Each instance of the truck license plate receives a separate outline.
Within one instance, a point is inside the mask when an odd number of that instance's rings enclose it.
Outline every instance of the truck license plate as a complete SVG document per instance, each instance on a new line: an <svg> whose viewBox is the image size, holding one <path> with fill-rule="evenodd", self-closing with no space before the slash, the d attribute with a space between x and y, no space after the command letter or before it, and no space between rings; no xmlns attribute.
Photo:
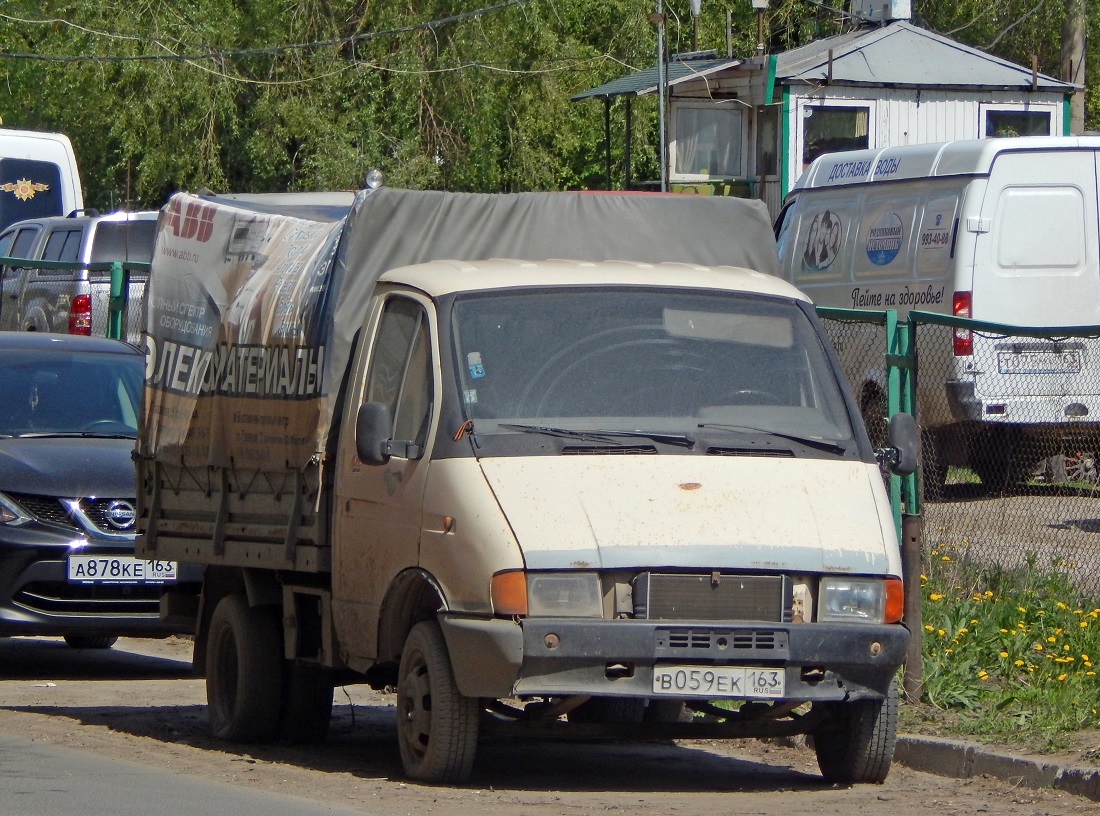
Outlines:
<svg viewBox="0 0 1100 816"><path fill-rule="evenodd" d="M1081 372L1082 365L1080 350L1067 350L1062 352L1046 351L1014 352L998 352L998 371L1002 374L1046 374L1065 373L1076 374Z"/></svg>
<svg viewBox="0 0 1100 816"><path fill-rule="evenodd" d="M177 563L173 561L154 560L149 561L129 556L108 556L72 555L68 557L67 576L70 583L101 583L152 584L173 582L177 580Z"/></svg>
<svg viewBox="0 0 1100 816"><path fill-rule="evenodd" d="M711 698L783 698L785 691L785 671L781 668L747 667L710 667L670 665L655 667L653 677L653 693L677 696L699 696Z"/></svg>

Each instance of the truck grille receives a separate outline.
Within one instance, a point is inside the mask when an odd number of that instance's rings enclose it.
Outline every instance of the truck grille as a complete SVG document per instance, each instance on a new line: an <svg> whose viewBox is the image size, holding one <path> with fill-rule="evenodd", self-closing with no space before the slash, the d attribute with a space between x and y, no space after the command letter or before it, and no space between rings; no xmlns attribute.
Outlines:
<svg viewBox="0 0 1100 816"><path fill-rule="evenodd" d="M687 659L692 658L780 660L788 658L788 637L786 631L765 629L757 630L740 630L734 631L694 627L678 627L656 630L655 654L659 658Z"/></svg>
<svg viewBox="0 0 1100 816"><path fill-rule="evenodd" d="M780 575L742 575L713 572L705 574L683 574L643 573L636 578L633 589L635 618L657 620L742 621L791 622L793 590L790 578Z"/></svg>

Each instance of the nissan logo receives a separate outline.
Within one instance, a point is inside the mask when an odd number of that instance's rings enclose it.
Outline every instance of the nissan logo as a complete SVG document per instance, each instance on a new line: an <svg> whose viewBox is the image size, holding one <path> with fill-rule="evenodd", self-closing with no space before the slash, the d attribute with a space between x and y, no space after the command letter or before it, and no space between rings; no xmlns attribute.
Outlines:
<svg viewBox="0 0 1100 816"><path fill-rule="evenodd" d="M136 517L135 507L130 502L121 500L114 500L108 504L105 514L105 520L111 527L122 532L134 528Z"/></svg>

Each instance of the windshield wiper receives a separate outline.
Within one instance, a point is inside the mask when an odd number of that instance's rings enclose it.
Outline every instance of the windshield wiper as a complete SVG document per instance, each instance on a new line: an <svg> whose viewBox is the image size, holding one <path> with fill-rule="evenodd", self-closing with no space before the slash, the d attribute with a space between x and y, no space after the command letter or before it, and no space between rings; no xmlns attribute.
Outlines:
<svg viewBox="0 0 1100 816"><path fill-rule="evenodd" d="M620 438L647 438L659 443L689 447L693 447L695 443L694 438L681 434L669 434L657 432L608 430L604 429L582 430L508 423L499 423L498 427L554 436L600 442L612 442Z"/></svg>
<svg viewBox="0 0 1100 816"><path fill-rule="evenodd" d="M137 439L136 433L103 432L103 433L83 431L30 431L12 435L19 438L93 438L126 439Z"/></svg>
<svg viewBox="0 0 1100 816"><path fill-rule="evenodd" d="M710 428L751 433L759 433L783 439L838 455L846 453L847 448L831 440L818 437L795 435L751 426L717 423L699 423L698 428Z"/></svg>

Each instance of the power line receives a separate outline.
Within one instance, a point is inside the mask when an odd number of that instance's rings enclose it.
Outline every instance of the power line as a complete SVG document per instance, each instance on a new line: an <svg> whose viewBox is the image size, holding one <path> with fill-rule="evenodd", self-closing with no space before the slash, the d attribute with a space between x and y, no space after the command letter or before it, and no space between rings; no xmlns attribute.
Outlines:
<svg viewBox="0 0 1100 816"><path fill-rule="evenodd" d="M507 0L498 4L402 27L363 33L347 37L301 43L289 43L250 49L217 49L194 54L172 53L170 47L161 41L100 32L63 20L50 20L40 21L18 20L22 22L60 23L100 36L128 39L140 39L146 42L152 41L170 53L164 54L117 55L84 55L68 56L49 54L0 52L0 59L55 62L59 63L92 62L112 63L145 61L164 62L193 62L209 60L222 61L229 58L245 58L263 56L291 51L299 51L346 46L351 46L378 38L425 30L434 30L447 24L475 18L525 4L532 0ZM0 15L10 20L16 20L8 15Z"/></svg>

